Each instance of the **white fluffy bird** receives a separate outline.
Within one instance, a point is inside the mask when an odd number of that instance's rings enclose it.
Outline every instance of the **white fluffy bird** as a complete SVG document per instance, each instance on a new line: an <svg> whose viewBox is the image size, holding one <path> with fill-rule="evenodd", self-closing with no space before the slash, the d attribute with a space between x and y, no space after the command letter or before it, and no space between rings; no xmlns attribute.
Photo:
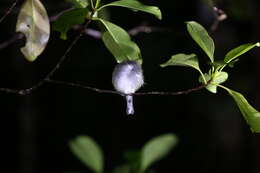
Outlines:
<svg viewBox="0 0 260 173"><path fill-rule="evenodd" d="M142 68L140 64L139 64L135 61L125 61L121 63L116 65L112 75L112 82L115 89L125 95L126 95L126 99L127 103L126 113L129 115L134 114L133 99L133 98L132 94L136 92L144 83L144 80Z"/></svg>

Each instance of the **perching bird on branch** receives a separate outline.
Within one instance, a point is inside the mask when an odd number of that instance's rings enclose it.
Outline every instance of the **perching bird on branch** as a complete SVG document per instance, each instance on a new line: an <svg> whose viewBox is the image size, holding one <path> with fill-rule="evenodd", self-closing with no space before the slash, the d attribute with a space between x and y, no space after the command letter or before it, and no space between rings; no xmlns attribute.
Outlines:
<svg viewBox="0 0 260 173"><path fill-rule="evenodd" d="M134 114L133 100L133 96L131 94L135 93L144 83L143 71L141 66L138 62L134 61L125 61L121 63L116 65L112 75L112 82L115 89L125 95L127 104L126 113L129 115Z"/></svg>

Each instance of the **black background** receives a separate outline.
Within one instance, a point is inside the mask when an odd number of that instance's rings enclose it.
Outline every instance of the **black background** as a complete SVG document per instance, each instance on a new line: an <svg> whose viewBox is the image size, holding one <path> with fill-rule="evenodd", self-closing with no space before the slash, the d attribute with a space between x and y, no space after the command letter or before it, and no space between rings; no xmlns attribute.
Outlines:
<svg viewBox="0 0 260 173"><path fill-rule="evenodd" d="M179 137L180 143L166 158L157 163L152 167L158 172L168 173L172 172L179 173L193 172L204 173L225 173L229 172L244 173L260 173L260 136L251 132L234 102L222 89L215 95L203 90L186 95L178 96L138 96L134 98L136 114L132 116L125 115L125 103L123 98L117 95L95 93L88 90L60 85L45 84L29 95L22 96L0 92L1 137L0 160L2 172L32 173L61 172L78 170L85 172L91 172L73 156L68 147L68 141L79 135L88 135L94 138L101 146L105 155L105 167L107 172L111 171L115 166L124 163L123 152L130 149L138 149L148 140L153 137L165 133L174 133ZM111 8L111 21L127 29L132 28L146 22L150 25L170 29L166 32L141 33L132 38L140 47L144 61L143 66L146 84L140 91L177 91L198 86L198 73L189 68L177 67L160 68L159 64L163 63L172 55L178 53L196 53L199 57L202 69L206 72L208 59L188 34L186 30L185 21L196 20L208 29L214 21L212 9L202 1L197 0L189 1L172 1L143 2L160 7L163 14L163 20L159 21L149 14L138 13L122 8ZM28 88L42 79L55 65L78 33L71 30L68 41L60 40L58 32L51 32L51 39L44 53L34 62L30 63L25 60L19 49L25 42L20 40L0 51L0 88ZM111 82L111 75L116 62L101 41L88 36L83 36L73 49L60 69L51 78L106 89L113 89ZM228 17L211 35L216 43L216 59L221 59L229 49L244 43L259 41L260 22L259 18L260 5L258 0L217 0L216 5L227 13ZM228 69L230 76L225 85L242 93L256 109L260 110L260 85L259 81L260 49L255 49L242 57L233 69ZM17 15L20 5L0 24L0 42L4 42L14 35ZM43 0L50 17L69 7L67 3L60 1L51 1ZM1 0L0 5L1 17L13 1ZM97 28L92 23L91 27Z"/></svg>

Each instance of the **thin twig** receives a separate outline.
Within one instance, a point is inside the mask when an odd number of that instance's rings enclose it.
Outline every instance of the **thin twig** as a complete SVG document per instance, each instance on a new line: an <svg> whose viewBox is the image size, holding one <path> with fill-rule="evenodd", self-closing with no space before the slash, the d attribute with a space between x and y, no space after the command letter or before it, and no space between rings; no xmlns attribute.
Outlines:
<svg viewBox="0 0 260 173"><path fill-rule="evenodd" d="M0 44L0 50L6 48L7 47L18 40L19 40L24 38L24 34L20 33L15 33L11 38L4 42Z"/></svg>
<svg viewBox="0 0 260 173"><path fill-rule="evenodd" d="M141 33L146 33L148 34L154 32L170 32L171 30L170 28L166 28L154 26L148 26L144 24L144 25L137 26L129 30L128 29L128 33L132 36L135 36Z"/></svg>
<svg viewBox="0 0 260 173"><path fill-rule="evenodd" d="M50 17L49 18L50 22L54 22L55 21L62 15L66 12L67 12L73 9L74 8L70 8L66 9L58 13L57 14Z"/></svg>
<svg viewBox="0 0 260 173"><path fill-rule="evenodd" d="M46 79L45 81L49 83L56 84L65 85L69 86L74 87L85 89L100 93L115 94L124 96L126 95L119 92L113 90L109 90L101 89L84 85L76 83L63 81L58 80ZM133 95L140 96L147 95L151 95L168 96L172 96L188 94L192 92L194 92L202 89L207 86L210 82L210 80L207 84L203 84L197 87L181 91L173 92L161 92L157 91L145 92L141 92L130 94Z"/></svg>
<svg viewBox="0 0 260 173"><path fill-rule="evenodd" d="M66 50L65 52L59 61L53 69L46 75L44 79L40 81L36 84L29 88L21 91L20 92L21 95L25 95L30 93L34 90L38 88L43 85L45 81L49 79L59 68L66 58L68 54L77 42L81 37L83 35L83 31L80 32L80 33L69 46ZM91 21L92 20L88 20L86 24L85 23L84 28L87 28L89 25Z"/></svg>
<svg viewBox="0 0 260 173"><path fill-rule="evenodd" d="M213 11L214 13L215 19L213 23L210 28L211 33L215 32L217 29L220 23L221 22L225 20L226 18L227 20L227 14L222 10L216 7L213 7Z"/></svg>
<svg viewBox="0 0 260 173"><path fill-rule="evenodd" d="M112 90L101 89L84 85L82 84L70 82L63 81L50 79L48 78L43 79L43 80L33 87L32 87L28 89L19 90L6 88L0 88L0 92L1 91L8 93L16 94L21 95L27 95L31 93L31 92L39 87L44 83L49 83L56 84L73 87L85 89L100 93L114 94L118 95L125 96L125 94ZM131 95L140 96L149 95L168 96L184 95L188 94L192 92L198 91L206 87L211 81L210 80L207 84L203 84L194 88L192 88L185 90L174 92L153 91L147 92L140 92L131 94Z"/></svg>
<svg viewBox="0 0 260 173"><path fill-rule="evenodd" d="M158 95L173 96L180 95L184 95L200 90L206 87L209 83L209 81L207 84L203 84L194 88L192 88L185 90L174 92L160 92L156 91L148 92L143 92L135 93L132 95Z"/></svg>
<svg viewBox="0 0 260 173"><path fill-rule="evenodd" d="M147 34L155 32L169 32L172 30L168 28L164 28L155 26L148 26L145 24L141 24L143 25L136 26L133 28L128 30L128 34L132 36L135 36L141 33L147 33ZM96 39L101 39L101 37L102 35L100 31L94 29L88 28L83 32L87 35L92 37ZM72 28L75 30L77 30L82 27L80 25L76 25Z"/></svg>
<svg viewBox="0 0 260 173"><path fill-rule="evenodd" d="M90 25L91 20L88 20L84 26L83 27L79 26L75 26L74 29L76 30L80 30L80 33L69 46L59 61L53 69L41 80L30 88L22 89L20 89L0 88L0 91L8 93L18 94L21 95L25 95L29 94L40 87L46 82L50 82L55 83L55 81L54 80L50 80L50 78L59 68L66 58L68 54L76 43L81 37L84 33L85 34L89 35L95 38L101 38L101 33L98 31L92 29L88 29L89 23ZM142 25L131 29L129 32L131 35L135 35L141 32L150 33L150 32L162 30L158 27L150 27ZM23 37L25 36L21 33L15 33L15 35L8 40L0 44L0 50L7 47L8 46L13 43L17 40L25 38ZM79 87L88 89L93 90L97 92L103 93L122 94L118 92L109 90L102 90L97 88L93 88L86 86L81 85L81 87L79 84L67 83L66 82L63 84L67 85ZM65 12L63 11L57 15L50 17L50 20L53 21L57 20L58 16ZM162 93L164 92L149 92L149 95L166 95ZM19 0L17 0L8 11L4 18L10 13L16 4ZM56 81L56 84L60 84L63 82L61 81ZM142 93L137 93L139 94L133 94L136 95L142 95ZM186 93L188 91L186 91L182 93ZM169 94L167 95L171 95L173 94Z"/></svg>
<svg viewBox="0 0 260 173"><path fill-rule="evenodd" d="M65 52L54 68L41 80L37 83L31 87L26 89L19 90L7 88L0 88L0 91L3 91L9 93L17 94L21 95L25 95L29 94L33 91L37 89L43 85L59 68L66 58L68 54L76 43L81 37L82 36L84 31L81 31L80 33L69 46L66 50ZM84 28L87 28L89 25L91 21L92 20L88 20L84 26Z"/></svg>
<svg viewBox="0 0 260 173"><path fill-rule="evenodd" d="M131 36L135 36L139 34L139 33L143 33L160 32L169 32L170 30L171 29L153 26L139 25L141 26L137 26L127 31ZM0 50L5 48L16 41L24 38L24 35L21 33L15 33L11 38L1 43L0 44ZM84 29L83 33L96 39L101 39L101 32L97 30L89 28L85 28L87 29ZM83 26L79 25L76 25L72 28L77 31L83 29ZM60 14L53 16L50 17L50 21L52 22L56 20L58 15L61 15Z"/></svg>
<svg viewBox="0 0 260 173"><path fill-rule="evenodd" d="M15 3L14 1L10 7L9 7L5 13L0 19L0 23L10 14L19 1L20 0L15 0Z"/></svg>
<svg viewBox="0 0 260 173"><path fill-rule="evenodd" d="M16 94L21 95L20 91L21 91L23 90L19 90L7 88L0 88L0 91L10 94Z"/></svg>
<svg viewBox="0 0 260 173"><path fill-rule="evenodd" d="M102 93L115 94L122 95L122 94L116 91L110 90L101 89L88 86L87 86L80 84L71 82L67 82L58 80L47 79L49 80L44 80L48 83L63 85L67 85L68 86L80 88L90 90L95 92Z"/></svg>

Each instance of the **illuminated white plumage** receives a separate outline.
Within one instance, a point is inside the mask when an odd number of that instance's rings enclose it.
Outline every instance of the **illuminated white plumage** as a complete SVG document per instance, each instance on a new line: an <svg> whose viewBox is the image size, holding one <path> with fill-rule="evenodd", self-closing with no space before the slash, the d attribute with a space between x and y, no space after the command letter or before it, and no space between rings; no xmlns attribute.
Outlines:
<svg viewBox="0 0 260 173"><path fill-rule="evenodd" d="M133 98L131 94L135 93L144 83L142 68L140 64L139 64L135 61L125 61L115 66L112 76L112 82L114 86L115 89L123 94L126 94L127 108L126 112L128 113L126 114L134 114L133 102Z"/></svg>

